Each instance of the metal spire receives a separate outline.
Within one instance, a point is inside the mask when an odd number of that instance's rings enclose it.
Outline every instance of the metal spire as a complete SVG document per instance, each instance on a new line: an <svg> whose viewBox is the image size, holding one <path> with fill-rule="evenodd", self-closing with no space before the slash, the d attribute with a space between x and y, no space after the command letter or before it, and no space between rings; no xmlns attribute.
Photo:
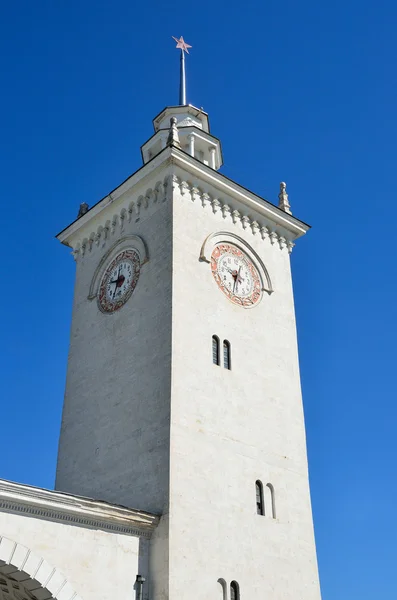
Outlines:
<svg viewBox="0 0 397 600"><path fill-rule="evenodd" d="M181 48L180 63L180 82L179 101L179 105L186 105L186 84L185 61L185 52L189 54L188 48L193 47L185 42L182 36L178 39L172 36L177 43L176 48Z"/></svg>

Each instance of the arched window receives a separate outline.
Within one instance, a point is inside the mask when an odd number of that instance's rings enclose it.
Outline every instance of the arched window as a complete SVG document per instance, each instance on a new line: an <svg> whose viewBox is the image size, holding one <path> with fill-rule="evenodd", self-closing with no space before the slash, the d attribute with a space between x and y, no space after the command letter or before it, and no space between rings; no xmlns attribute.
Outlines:
<svg viewBox="0 0 397 600"><path fill-rule="evenodd" d="M239 587L238 583L236 581L232 581L230 585L230 600L240 600Z"/></svg>
<svg viewBox="0 0 397 600"><path fill-rule="evenodd" d="M223 367L229 370L231 369L231 349L230 342L224 339L223 344Z"/></svg>
<svg viewBox="0 0 397 600"><path fill-rule="evenodd" d="M216 335L212 335L212 357L213 363L219 366L220 364L220 358L219 343L219 339Z"/></svg>
<svg viewBox="0 0 397 600"><path fill-rule="evenodd" d="M267 482L266 487L266 498L265 502L269 509L268 512L269 516L270 516L275 519L276 517L275 496L274 488L272 484Z"/></svg>
<svg viewBox="0 0 397 600"><path fill-rule="evenodd" d="M265 510L263 492L263 486L261 481L257 480L255 484L256 494L256 504L257 514L259 515L263 515L265 514Z"/></svg>
<svg viewBox="0 0 397 600"><path fill-rule="evenodd" d="M226 582L223 578L219 578L218 581L218 582L222 588L222 600L227 600L227 586Z"/></svg>

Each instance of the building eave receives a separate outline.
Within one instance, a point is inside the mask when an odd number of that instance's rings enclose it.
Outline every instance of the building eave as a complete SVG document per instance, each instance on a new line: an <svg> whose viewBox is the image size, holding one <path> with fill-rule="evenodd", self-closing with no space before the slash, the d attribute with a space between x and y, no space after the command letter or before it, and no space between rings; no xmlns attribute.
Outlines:
<svg viewBox="0 0 397 600"><path fill-rule="evenodd" d="M210 132L210 125L208 113L203 110L198 108L190 104L185 105L166 106L152 121L154 128L156 128L156 123L160 121L165 113L168 111L173 111L177 110L183 113L182 109L192 109L196 110L199 114L203 114L206 119L209 132Z"/></svg>
<svg viewBox="0 0 397 600"><path fill-rule="evenodd" d="M224 193L237 199L253 210L290 231L297 237L305 234L311 227L306 223L280 209L275 205L239 184L218 171L212 169L200 161L181 150L174 148L172 150L173 162L196 177L225 192Z"/></svg>
<svg viewBox="0 0 397 600"><path fill-rule="evenodd" d="M189 172L193 177L206 182L224 193L240 201L253 211L291 232L295 238L302 236L310 229L310 225L287 213L265 199L237 183L223 174L211 168L182 150L168 146L131 175L118 186L93 206L82 216L74 221L55 236L62 243L69 246L68 239L87 224L90 220L99 214L102 210L115 202L132 187L142 182L161 168L172 163Z"/></svg>
<svg viewBox="0 0 397 600"><path fill-rule="evenodd" d="M122 183L115 188L95 204L82 216L76 219L70 224L55 236L62 243L68 246L67 239L81 228L85 226L87 222L101 212L104 208L113 203L123 194L138 183L142 181L147 177L155 172L158 167L163 167L166 162L170 157L171 153L171 149L167 147L132 174L125 179Z"/></svg>
<svg viewBox="0 0 397 600"><path fill-rule="evenodd" d="M97 528L112 531L149 537L159 522L159 516L154 514L88 498L4 480L0 480L0 510L7 512L28 515L64 523Z"/></svg>

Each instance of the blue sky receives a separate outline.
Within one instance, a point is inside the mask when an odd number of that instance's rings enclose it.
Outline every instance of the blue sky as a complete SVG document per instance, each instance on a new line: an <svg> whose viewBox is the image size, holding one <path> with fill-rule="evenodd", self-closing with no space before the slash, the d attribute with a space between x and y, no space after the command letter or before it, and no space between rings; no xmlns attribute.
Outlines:
<svg viewBox="0 0 397 600"><path fill-rule="evenodd" d="M2 420L0 477L46 487L53 486L70 326L74 264L69 252L53 236L75 218L80 202L95 203L141 165L139 146L152 134L151 119L165 106L178 100L178 54L170 37L183 35L193 47L188 60L188 101L209 111L213 133L222 140L225 162L223 173L275 203L280 180L286 180L294 214L314 227L297 245L292 256L314 515L323 600L396 598L395 572L397 519L395 349L396 334L395 197L397 87L395 73L397 4L387 0L380 2L351 0L326 3L310 0L231 3L222 0L196 2L145 2L76 0L3 2L0 21L0 70L2 78L0 139L3 273L0 301L2 312Z"/></svg>

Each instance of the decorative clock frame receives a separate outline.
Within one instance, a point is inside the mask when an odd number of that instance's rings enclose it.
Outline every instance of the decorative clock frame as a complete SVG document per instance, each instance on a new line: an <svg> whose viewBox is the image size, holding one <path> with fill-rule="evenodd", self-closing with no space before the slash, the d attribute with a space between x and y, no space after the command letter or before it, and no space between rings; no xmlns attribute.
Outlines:
<svg viewBox="0 0 397 600"><path fill-rule="evenodd" d="M259 272L252 260L237 246L233 244L223 242L215 245L211 255L211 269L213 277L219 288L226 296L234 304L248 308L255 306L260 301L262 294L262 287ZM233 260L233 258L245 267L247 275L251 277L252 285L249 293L240 294L226 285L219 271L219 267L223 257L227 257L227 261ZM236 279L238 282L238 272L236 267L232 273L232 277L235 281L234 286L237 286Z"/></svg>
<svg viewBox="0 0 397 600"><path fill-rule="evenodd" d="M108 265L106 269L102 275L97 296L99 309L105 313L112 313L119 309L128 301L135 289L140 275L140 259L138 254L134 249L130 248L120 252ZM117 265L127 265L120 275L120 268L115 280L111 282L108 281L115 269L117 273ZM115 284L113 288L113 297L109 297L108 290L110 283ZM129 275L126 281L125 272ZM115 295L117 291L119 295Z"/></svg>
<svg viewBox="0 0 397 600"><path fill-rule="evenodd" d="M105 273L109 270L116 260L120 258L123 253L127 253L124 258L131 260L139 260L138 276L134 282L132 289L125 301L131 296L134 290L142 267L149 259L147 248L145 243L141 237L136 235L127 235L120 239L110 247L108 251L102 257L94 273L90 286L88 298L90 300L98 299L98 305L101 311L110 314L115 311L108 311L102 307L99 296L101 293L101 285L104 280ZM130 257L128 253L132 253Z"/></svg>
<svg viewBox="0 0 397 600"><path fill-rule="evenodd" d="M258 305L264 292L270 295L274 291L272 285L271 279L266 267L262 260L255 250L243 239L239 236L233 233L224 231L220 231L211 234L205 239L201 247L199 261L207 263L211 265L211 272L218 286L230 301L237 305L247 308L252 308ZM228 290L221 280L217 271L217 262L224 250L228 252L229 248L232 255L234 254L243 260L253 279L253 285L252 292L247 299L236 296L232 291Z"/></svg>

